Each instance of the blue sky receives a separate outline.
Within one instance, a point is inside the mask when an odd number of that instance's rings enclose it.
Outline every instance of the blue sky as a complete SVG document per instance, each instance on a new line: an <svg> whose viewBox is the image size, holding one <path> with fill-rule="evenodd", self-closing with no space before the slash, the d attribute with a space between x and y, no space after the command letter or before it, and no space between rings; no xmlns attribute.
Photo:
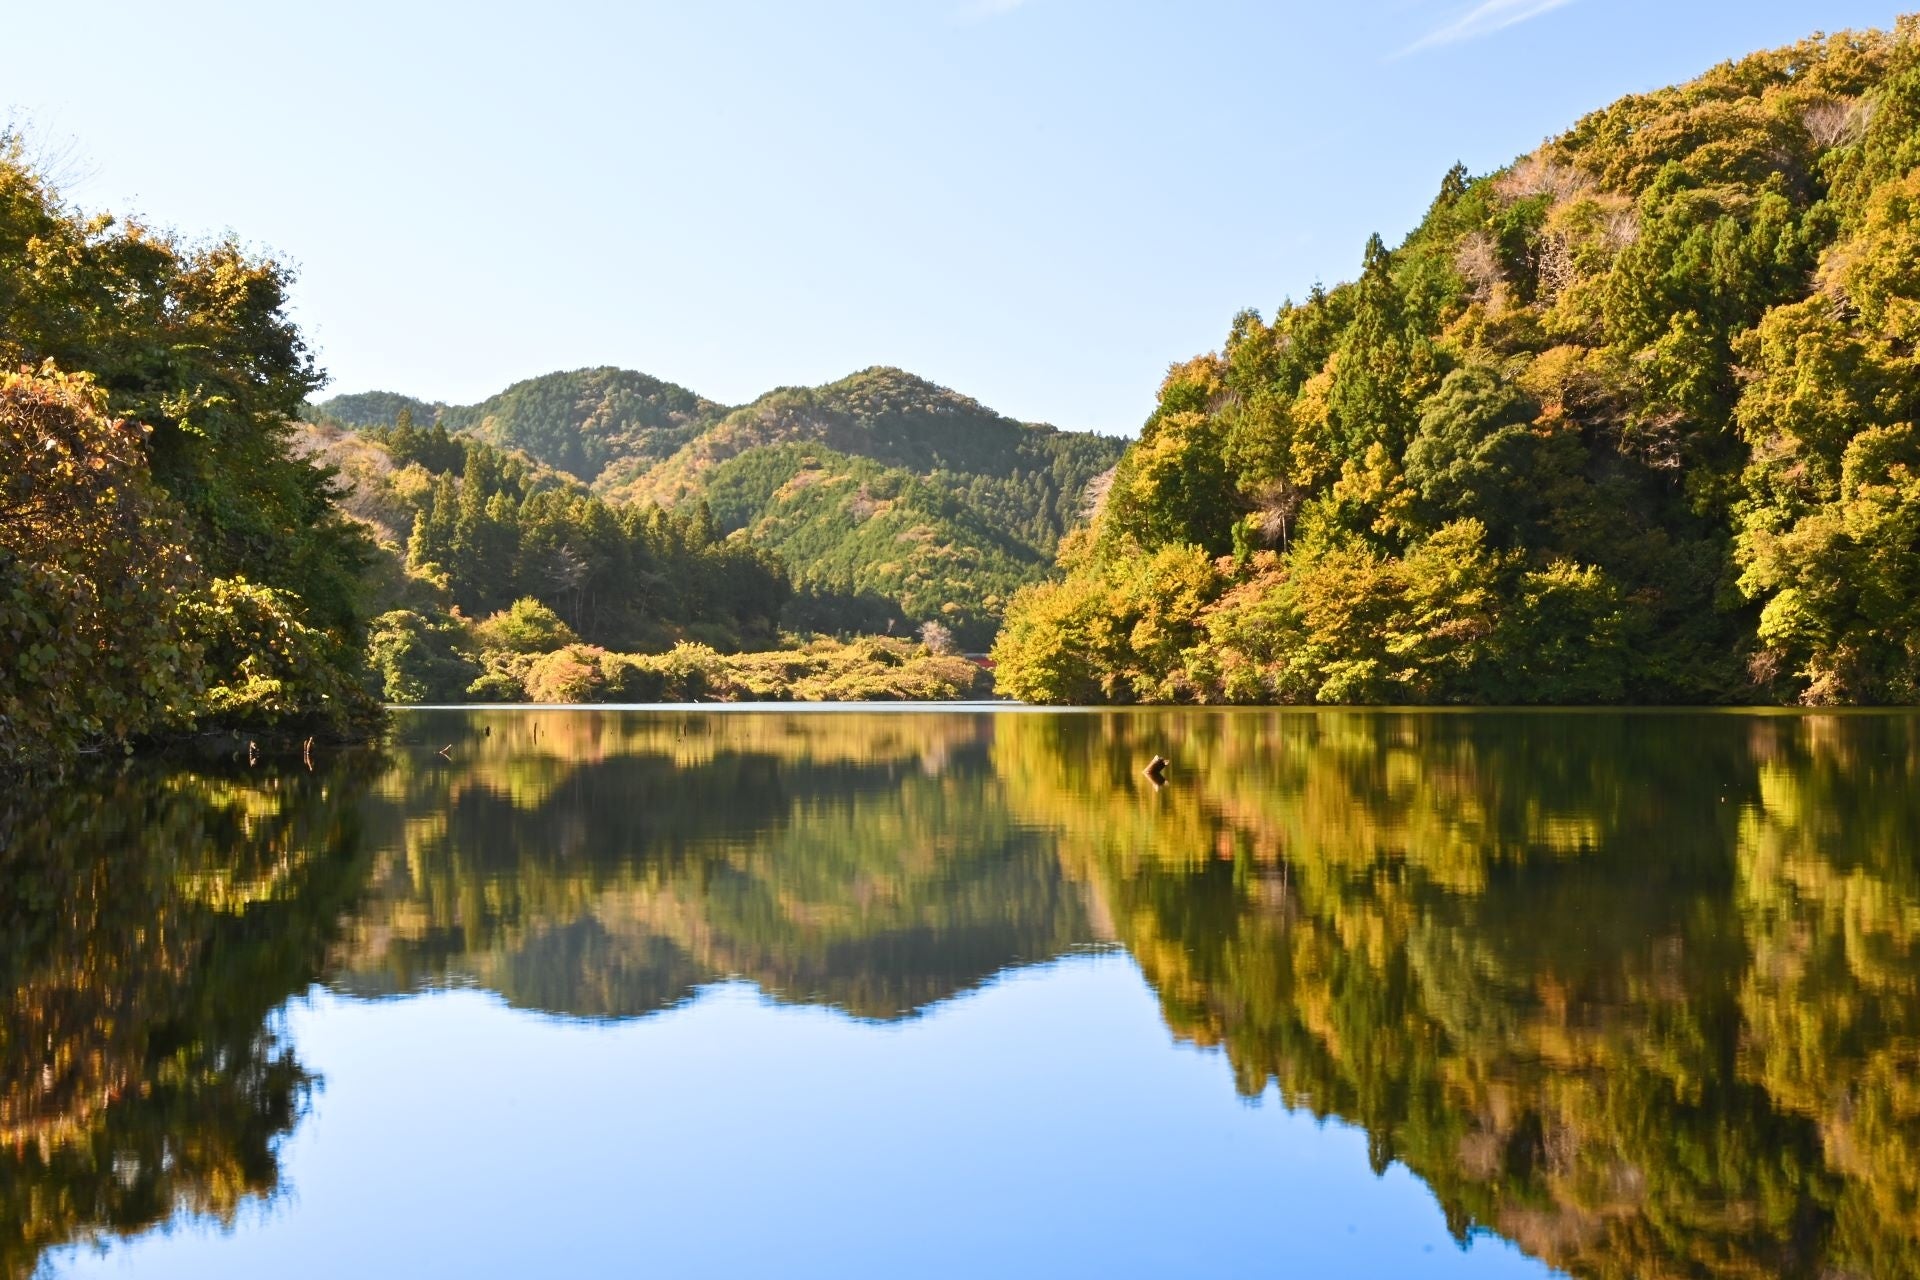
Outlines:
<svg viewBox="0 0 1920 1280"><path fill-rule="evenodd" d="M687 0L683 3L177 3L24 6L8 13L0 108L54 157L73 199L198 235L227 231L298 265L297 313L339 392L381 388L464 402L550 369L607 363L639 368L733 403L779 384L819 383L871 364L901 364L1021 418L1132 433L1168 364L1217 345L1232 313L1352 275L1369 232L1397 240L1419 217L1451 162L1491 170L1617 96L1686 78L1720 60L1822 29L1889 25L1901 6L1884 0L1180 0Z"/></svg>

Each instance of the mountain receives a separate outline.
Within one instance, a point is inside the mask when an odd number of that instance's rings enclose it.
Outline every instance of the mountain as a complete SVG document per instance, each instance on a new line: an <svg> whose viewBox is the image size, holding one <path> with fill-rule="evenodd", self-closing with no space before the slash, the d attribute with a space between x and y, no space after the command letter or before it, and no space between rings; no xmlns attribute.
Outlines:
<svg viewBox="0 0 1920 1280"><path fill-rule="evenodd" d="M794 625L838 631L856 623L942 621L964 646L989 644L1005 603L1017 589L1044 577L1061 536L1081 517L1089 484L1118 460L1119 440L1012 420L973 399L898 369L872 368L819 388L781 388L733 411L673 384L631 371L603 368L551 374L517 384L475 406L447 406L383 392L339 397L311 407L315 421L378 434L406 409L418 425L436 422L456 436L515 451L584 483L615 506L709 507L718 534L741 533L757 550L774 553L803 592Z"/></svg>
<svg viewBox="0 0 1920 1280"><path fill-rule="evenodd" d="M404 410L418 425L431 425L448 406L393 392L372 391L335 396L317 405L307 405L304 416L308 421L323 422L357 430L393 426Z"/></svg>
<svg viewBox="0 0 1920 1280"><path fill-rule="evenodd" d="M619 494L668 504L701 491L705 474L721 463L762 445L807 441L909 473L998 476L1047 471L1064 458L1068 473L1098 460L1088 479L1118 456L1118 446L1107 438L1016 421L990 410L975 400L899 369L876 366L818 388L780 388L733 412L656 466L616 489ZM1056 537L1065 526L1058 517L1049 523ZM1072 517L1071 502L1055 516Z"/></svg>
<svg viewBox="0 0 1920 1280"><path fill-rule="evenodd" d="M488 986L513 1005L572 1017L629 1019L682 1003L712 981L746 978L779 1002L828 1004L862 1019L902 1020L1019 966L1040 963L1099 941L1082 896L1054 856L1052 840L1010 811L995 773L992 726L960 715L899 727L873 716L759 716L717 736L662 718L631 718L593 730L569 720L523 742L520 720L474 711L435 721L458 741L475 744L455 770L396 768L384 793L364 806L370 836L393 853L379 860L330 980L340 989L370 997L442 986ZM605 834L562 864L547 853L584 819ZM445 815L430 830L418 814Z"/></svg>
<svg viewBox="0 0 1920 1280"><path fill-rule="evenodd" d="M388 392L367 392L338 396L311 406L311 418L358 429L393 425L404 408L422 428L437 422L496 446L518 450L540 463L592 485L611 462L657 461L726 415L728 409L679 386L631 370L600 367L552 373L519 382L475 405L451 405Z"/></svg>
<svg viewBox="0 0 1920 1280"><path fill-rule="evenodd" d="M533 458L592 485L611 463L663 458L727 414L727 409L684 388L631 370L603 367L546 375L520 382L477 405L449 407L442 415L446 425L497 445L522 450Z"/></svg>
<svg viewBox="0 0 1920 1280"><path fill-rule="evenodd" d="M898 369L872 368L820 388L781 388L740 409L609 494L671 506L698 499L707 501L721 530L745 529L754 544L779 555L800 584L888 597L911 619L940 618L967 644L986 644L1012 591L1043 576L1060 537L1077 520L1089 483L1116 461L1122 445L1112 438L1016 422L965 396Z"/></svg>
<svg viewBox="0 0 1920 1280"><path fill-rule="evenodd" d="M1913 703L1920 700L1920 69L1920 16L1888 32L1839 33L1724 64L1686 84L1620 99L1495 174L1448 173L1421 224L1395 248L1371 239L1357 281L1233 321L1223 349L1175 366L1063 583L1033 589L1011 605L996 655L1002 690L1036 701Z"/></svg>

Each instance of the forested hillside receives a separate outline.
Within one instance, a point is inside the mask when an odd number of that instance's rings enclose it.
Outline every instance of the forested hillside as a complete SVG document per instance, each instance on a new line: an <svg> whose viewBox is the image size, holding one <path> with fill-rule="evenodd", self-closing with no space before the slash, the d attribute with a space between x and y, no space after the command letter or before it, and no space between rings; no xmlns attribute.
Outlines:
<svg viewBox="0 0 1920 1280"><path fill-rule="evenodd" d="M302 424L295 448L339 476L342 509L368 531L380 551L368 580L370 685L390 702L535 701L539 702L944 699L978 694L980 669L951 653L951 635L935 626L914 640L877 638L844 644L811 637L808 623L839 618L850 602L795 591L780 561L747 539L720 537L705 503L670 511L650 504L609 503L561 471L438 425L421 431L405 406L397 426L355 432L335 424ZM900 621L894 605L878 601L875 631Z"/></svg>
<svg viewBox="0 0 1920 1280"><path fill-rule="evenodd" d="M1070 433L1007 419L967 397L894 368L873 368L820 388L778 390L737 411L614 494L668 504L706 500L722 530L745 529L753 542L778 554L801 586L849 597L878 594L912 620L938 619L970 646L990 643L1006 601L1020 587L1040 579L1062 535L1081 517L1089 484L1118 459L1121 441L1086 433Z"/></svg>
<svg viewBox="0 0 1920 1280"><path fill-rule="evenodd" d="M1920 685L1920 20L1907 18L1895 30L1821 37L1717 67L1689 84L1621 99L1496 174L1449 173L1423 222L1396 248L1371 239L1357 280L1232 322L1224 349L1174 367L1093 528L1062 549L1066 578L1017 597L996 650L1002 689L1033 701L1524 702L1915 702Z"/></svg>
<svg viewBox="0 0 1920 1280"><path fill-rule="evenodd" d="M431 403L398 393L374 391L339 395L326 400L323 412L307 405L303 416L351 429L390 428L399 422L403 414L413 423L431 425L448 406L437 402Z"/></svg>
<svg viewBox="0 0 1920 1280"><path fill-rule="evenodd" d="M289 272L227 240L199 243L69 206L28 160L19 139L0 133L0 398L0 771L62 768L77 759L189 733L279 730L284 740L367 735L380 725L380 699L950 697L974 691L979 670L951 653L951 634L936 626L909 642L906 626L942 616L930 594L908 595L928 616L907 618L898 599L809 588L798 595L800 626L788 626L793 579L769 548L723 530L697 497L669 509L599 497L585 485L614 457L630 469L665 459L725 414L722 407L645 376L604 369L522 383L481 405L461 409L379 392L329 401L327 424L301 424L323 376L287 314ZM811 641L804 632L846 629L854 616L902 637L855 646ZM976 601L980 583L959 580L947 593Z"/></svg>
<svg viewBox="0 0 1920 1280"><path fill-rule="evenodd" d="M627 468L664 457L727 413L727 409L678 386L633 371L605 367L548 375L523 381L476 405L446 407L441 416L446 425L497 445L521 449L537 460L591 484L601 479L610 465L618 463Z"/></svg>
<svg viewBox="0 0 1920 1280"><path fill-rule="evenodd" d="M681 387L632 370L599 367L551 373L522 381L475 405L451 405L383 391L338 395L308 407L308 416L316 421L358 429L394 427L403 411L422 429L438 424L502 448L519 450L532 459L585 484L616 484L662 459L727 415L728 409Z"/></svg>
<svg viewBox="0 0 1920 1280"><path fill-rule="evenodd" d="M1011 594L1044 576L1060 537L1082 516L1089 485L1119 458L1120 441L1009 420L971 399L898 370L876 367L820 388L781 388L732 413L679 387L630 371L603 369L555 374L518 384L478 406L450 407L383 392L337 397L312 407L315 420L356 429L405 453L451 449L439 471L460 470L474 441L522 452L530 462L585 484L615 512L672 511L716 540L741 531L745 543L776 558L798 592L783 618L792 630L874 631L939 622L969 647L989 644ZM474 563L452 577L491 597L535 595L567 613L534 579L550 570ZM413 482L411 504L421 510L438 499ZM468 610L498 602L461 598ZM445 565L445 556L429 547L428 560Z"/></svg>
<svg viewBox="0 0 1920 1280"><path fill-rule="evenodd" d="M136 223L86 216L67 206L26 160L19 139L0 134L0 551L0 768L62 763L81 753L190 727L275 725L305 732L350 732L378 711L362 691L363 571L372 550L362 530L337 512L330 477L290 449L292 419L320 377L285 309L289 276L280 265L248 255L233 240L194 244Z"/></svg>

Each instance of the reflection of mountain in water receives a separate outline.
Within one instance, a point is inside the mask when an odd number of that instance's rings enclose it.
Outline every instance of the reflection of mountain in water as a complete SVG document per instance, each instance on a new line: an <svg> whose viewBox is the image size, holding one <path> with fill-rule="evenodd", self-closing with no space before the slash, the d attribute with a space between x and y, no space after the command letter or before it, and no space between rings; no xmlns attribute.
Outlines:
<svg viewBox="0 0 1920 1280"><path fill-rule="evenodd" d="M450 760L405 747L370 812L386 853L333 981L339 990L370 995L438 984L478 984L498 991L514 1004L577 1017L633 1017L671 1005L704 983L741 975L781 1000L829 1003L861 1017L898 1018L978 984L1008 966L1047 960L1094 939L1079 894L1062 875L1049 838L1013 817L990 763L993 717L957 715L553 716L478 712L410 717L408 727L425 741L461 743Z"/></svg>
<svg viewBox="0 0 1920 1280"><path fill-rule="evenodd" d="M380 779L183 769L125 774L0 819L0 1276L25 1276L48 1247L197 1213L222 1218L279 1187L276 1144L298 1119L311 1077L271 1032L271 1010L319 975L362 995L479 983L525 1007L584 1017L640 1016L736 973L783 1000L824 1002L861 1017L898 1018L1025 963L1104 937L1137 959L1175 1036L1222 1049L1240 1088L1364 1127L1376 1168L1398 1159L1428 1183L1457 1234L1492 1231L1579 1277L1904 1277L1920 1272L1920 722L1912 717L1163 712L1101 715L646 715L502 712L417 714ZM1157 792L1137 772L1155 751L1173 757L1172 782Z"/></svg>

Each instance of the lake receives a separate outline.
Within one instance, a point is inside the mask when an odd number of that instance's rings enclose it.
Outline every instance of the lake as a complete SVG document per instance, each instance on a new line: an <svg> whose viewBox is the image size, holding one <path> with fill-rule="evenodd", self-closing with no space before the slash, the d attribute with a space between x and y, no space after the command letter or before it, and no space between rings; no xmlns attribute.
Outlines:
<svg viewBox="0 0 1920 1280"><path fill-rule="evenodd" d="M247 762L245 743L0 803L0 986L0 1275L187 1276L1719 1276L1920 1276L1920 719L1910 714L722 709L402 711L388 749ZM1158 788L1140 770L1155 753L1172 763Z"/></svg>

